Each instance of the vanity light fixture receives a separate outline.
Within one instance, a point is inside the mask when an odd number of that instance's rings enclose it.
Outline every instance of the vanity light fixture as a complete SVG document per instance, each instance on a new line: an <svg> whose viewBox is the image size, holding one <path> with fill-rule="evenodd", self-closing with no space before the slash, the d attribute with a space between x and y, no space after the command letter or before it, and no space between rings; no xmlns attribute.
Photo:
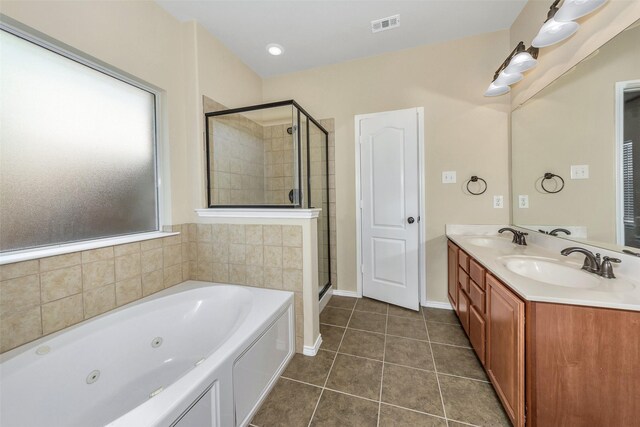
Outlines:
<svg viewBox="0 0 640 427"><path fill-rule="evenodd" d="M603 6L607 0L564 0L562 5L559 9L558 6L561 0L555 0L551 6L547 15L547 19L532 42L532 46L539 48L550 46L566 39L573 35L579 28L579 24L573 21L588 14Z"/></svg>
<svg viewBox="0 0 640 427"><path fill-rule="evenodd" d="M266 49L269 54L275 56L279 56L283 54L284 52L284 48L280 45L275 43L271 43L266 46Z"/></svg>
<svg viewBox="0 0 640 427"><path fill-rule="evenodd" d="M523 79L522 72L526 71L532 68L537 64L537 59L538 49L534 48L525 49L525 44L521 41L496 71L494 75L494 80L486 91L484 95L489 97L502 95L507 93L511 90L509 86L518 82Z"/></svg>

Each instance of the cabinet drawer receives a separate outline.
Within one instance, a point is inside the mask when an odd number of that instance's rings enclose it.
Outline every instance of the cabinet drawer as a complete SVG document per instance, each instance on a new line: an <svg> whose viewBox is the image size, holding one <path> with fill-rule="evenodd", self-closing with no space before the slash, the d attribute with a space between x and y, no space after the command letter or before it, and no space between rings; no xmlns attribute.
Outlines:
<svg viewBox="0 0 640 427"><path fill-rule="evenodd" d="M478 262L473 259L469 259L469 274L472 280L484 291L485 289L485 269Z"/></svg>
<svg viewBox="0 0 640 427"><path fill-rule="evenodd" d="M469 280L469 295L471 303L477 308L478 312L484 316L485 312L485 293L478 285L474 280Z"/></svg>
<svg viewBox="0 0 640 427"><path fill-rule="evenodd" d="M471 306L469 314L469 337L471 344L483 366L485 365L485 334L486 328L485 321L481 315L478 312L474 306Z"/></svg>
<svg viewBox="0 0 640 427"><path fill-rule="evenodd" d="M458 282L459 284L465 292L469 293L469 277L467 273L461 268L459 268L458 271Z"/></svg>
<svg viewBox="0 0 640 427"><path fill-rule="evenodd" d="M469 335L469 315L470 303L468 298L466 294L459 285L458 287L458 316L464 330L467 335Z"/></svg>
<svg viewBox="0 0 640 427"><path fill-rule="evenodd" d="M459 266L466 272L470 271L469 270L469 257L464 251L460 250L458 252L458 260Z"/></svg>

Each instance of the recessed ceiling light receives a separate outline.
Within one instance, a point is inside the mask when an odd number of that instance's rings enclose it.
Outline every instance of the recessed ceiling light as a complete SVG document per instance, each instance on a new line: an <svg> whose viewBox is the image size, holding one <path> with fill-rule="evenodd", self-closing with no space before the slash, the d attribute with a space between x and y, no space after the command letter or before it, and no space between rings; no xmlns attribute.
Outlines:
<svg viewBox="0 0 640 427"><path fill-rule="evenodd" d="M273 43L266 45L266 48L268 52L268 53L274 56L278 56L284 53L284 49L281 45Z"/></svg>

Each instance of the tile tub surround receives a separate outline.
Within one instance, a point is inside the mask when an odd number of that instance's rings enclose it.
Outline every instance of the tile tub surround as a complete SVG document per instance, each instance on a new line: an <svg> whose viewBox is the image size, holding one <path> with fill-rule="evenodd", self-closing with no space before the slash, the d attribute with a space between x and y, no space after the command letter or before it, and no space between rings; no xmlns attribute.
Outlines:
<svg viewBox="0 0 640 427"><path fill-rule="evenodd" d="M291 291L295 292L296 332L296 351L302 352L304 337L303 270L303 233L302 226L296 225L266 224L237 224L218 223L214 224L189 224L189 233L195 240L189 243L189 253L194 255L190 262L191 279Z"/></svg>
<svg viewBox="0 0 640 427"><path fill-rule="evenodd" d="M166 227L165 231L178 231L180 235L78 252L9 264L0 266L0 352L3 352L75 324L189 279L190 275L188 228L187 224Z"/></svg>
<svg viewBox="0 0 640 427"><path fill-rule="evenodd" d="M252 426L401 426L460 426L464 425L493 426L510 426L509 421L479 362L469 344L453 311L422 307L421 312L414 312L371 300L333 296L321 316L321 331L324 341L319 354L313 358L296 354L251 422ZM369 314L368 321L361 320L354 326L353 318L359 313ZM406 328L390 330L389 323L404 323ZM380 318L386 326L381 332L377 332Z"/></svg>

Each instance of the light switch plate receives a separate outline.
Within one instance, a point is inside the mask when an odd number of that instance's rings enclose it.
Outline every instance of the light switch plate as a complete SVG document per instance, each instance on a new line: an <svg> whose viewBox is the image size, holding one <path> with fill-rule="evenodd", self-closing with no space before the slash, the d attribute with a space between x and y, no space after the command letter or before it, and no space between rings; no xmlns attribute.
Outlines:
<svg viewBox="0 0 640 427"><path fill-rule="evenodd" d="M456 171L443 171L442 174L442 183L447 184L457 183L456 182Z"/></svg>
<svg viewBox="0 0 640 427"><path fill-rule="evenodd" d="M529 208L529 202L528 195L519 195L518 198L518 207L521 208Z"/></svg>
<svg viewBox="0 0 640 427"><path fill-rule="evenodd" d="M493 202L493 207L496 208L503 208L504 206L504 200L502 195L494 195Z"/></svg>
<svg viewBox="0 0 640 427"><path fill-rule="evenodd" d="M571 168L571 179L588 179L589 177L589 165L572 165Z"/></svg>

